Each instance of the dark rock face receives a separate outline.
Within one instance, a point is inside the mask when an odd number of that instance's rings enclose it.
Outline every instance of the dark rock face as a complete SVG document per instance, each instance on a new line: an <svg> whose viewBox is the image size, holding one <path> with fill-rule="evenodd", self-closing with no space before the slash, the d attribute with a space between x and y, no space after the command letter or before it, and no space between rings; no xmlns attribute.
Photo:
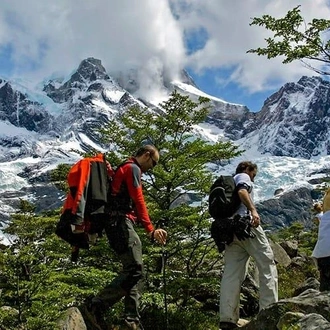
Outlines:
<svg viewBox="0 0 330 330"><path fill-rule="evenodd" d="M57 103L61 103L69 101L74 95L77 90L81 90L89 85L90 91L101 88L100 84L93 84L94 81L99 80L111 80L111 79L106 72L105 68L102 65L100 60L92 58L88 58L81 62L76 72L72 75L70 79L57 89L56 89L53 81L50 81L44 88L44 90L51 99L52 99Z"/></svg>
<svg viewBox="0 0 330 330"><path fill-rule="evenodd" d="M300 295L301 294L305 291L311 289L315 290L319 290L320 284L318 280L312 277L310 277L299 287L295 290L293 295L296 296Z"/></svg>
<svg viewBox="0 0 330 330"><path fill-rule="evenodd" d="M182 70L180 73L180 80L184 83L191 85L197 88L198 88L197 86L190 75L188 73L186 70Z"/></svg>
<svg viewBox="0 0 330 330"><path fill-rule="evenodd" d="M211 101L212 109L206 121L211 124L214 124L220 128L224 130L225 136L229 139L234 141L239 139L243 137L248 133L245 128L249 122L251 126L254 121L255 114L250 112L248 108L244 106L227 103L222 103L215 101Z"/></svg>
<svg viewBox="0 0 330 330"><path fill-rule="evenodd" d="M296 83L290 83L286 84L276 93L271 96L266 100L262 109L257 116L257 128L260 130L259 135L259 144L261 152L269 152L276 156L285 156L309 158L320 154L322 142L329 146L328 135L328 131L330 120L329 112L330 106L330 82L325 81L318 77L303 77Z"/></svg>
<svg viewBox="0 0 330 330"><path fill-rule="evenodd" d="M26 95L18 91L14 91L9 82L6 82L0 89L0 120L9 122L15 126L19 127L23 127L30 131L33 131L41 133L45 133L54 129L54 122L52 117L46 110L43 105L28 99Z"/></svg>
<svg viewBox="0 0 330 330"><path fill-rule="evenodd" d="M312 208L313 202L311 191L307 188L303 187L296 190L285 193L278 198L274 198L262 202L256 205L261 219L264 229L279 229L290 225L294 222L302 222L308 229L312 224L311 220L312 214L309 210Z"/></svg>
<svg viewBox="0 0 330 330"><path fill-rule="evenodd" d="M0 139L0 146L4 148L4 152L0 154L0 162L3 162L20 158L20 157L33 156L37 153L37 149L38 147L35 141L30 141L27 137L15 136L10 137L4 137Z"/></svg>
<svg viewBox="0 0 330 330"><path fill-rule="evenodd" d="M275 196L276 196L284 192L284 189L283 188L279 188L275 190L274 195Z"/></svg>
<svg viewBox="0 0 330 330"><path fill-rule="evenodd" d="M286 252L290 258L294 258L297 257L298 253L298 241L294 240L292 241L284 241L280 243L281 246Z"/></svg>
<svg viewBox="0 0 330 330"><path fill-rule="evenodd" d="M262 153L269 153L275 156L281 156L300 157L308 159L321 153L322 149L326 149L327 154L330 154L330 140L328 136L328 132L330 123L330 82L323 80L319 77L303 77L296 83L286 83L280 90L269 97L265 102L260 112L256 113L251 113L246 107L230 104L226 106L222 104L217 109L217 104L212 103L212 109L208 117L207 121L216 125L224 131L226 137L234 141L240 139L245 138L248 140L258 134L258 150Z"/></svg>
<svg viewBox="0 0 330 330"><path fill-rule="evenodd" d="M87 330L87 327L80 311L77 307L70 307L64 312L63 313L57 323L59 329L74 330Z"/></svg>

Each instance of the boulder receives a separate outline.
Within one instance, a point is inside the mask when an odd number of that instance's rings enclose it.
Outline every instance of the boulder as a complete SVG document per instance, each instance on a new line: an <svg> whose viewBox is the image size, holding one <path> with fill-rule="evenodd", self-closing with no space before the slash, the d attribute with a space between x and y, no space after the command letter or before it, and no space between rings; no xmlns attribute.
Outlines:
<svg viewBox="0 0 330 330"><path fill-rule="evenodd" d="M305 291L309 289L319 290L320 284L318 280L312 277L310 277L300 286L295 290L293 295L296 296L297 296Z"/></svg>
<svg viewBox="0 0 330 330"><path fill-rule="evenodd" d="M59 319L58 324L58 329L61 330L87 330L87 328L81 313L80 313L79 309L75 307L71 307L64 312L63 316Z"/></svg>
<svg viewBox="0 0 330 330"><path fill-rule="evenodd" d="M272 248L274 255L275 261L276 263L284 266L285 267L289 266L291 262L291 259L281 245L271 240L269 240L271 248Z"/></svg>
<svg viewBox="0 0 330 330"><path fill-rule="evenodd" d="M319 329L330 329L330 327L326 328L330 318L330 292L320 292L316 290L309 289L298 296L281 300L276 303L272 304L260 311L256 317L251 320L248 324L239 329L246 330L279 330L278 325L282 325L284 321L280 319L287 313L292 312L306 315L299 319L300 314L295 319L298 323L295 329L316 329L316 327L320 325L324 328ZM307 314L320 315L316 317L312 316L306 317L309 315ZM306 327L307 322L310 328ZM301 327L303 323L304 328Z"/></svg>
<svg viewBox="0 0 330 330"><path fill-rule="evenodd" d="M289 257L292 258L297 257L298 253L298 242L297 240L293 240L291 241L284 241L280 243L281 247L285 250Z"/></svg>

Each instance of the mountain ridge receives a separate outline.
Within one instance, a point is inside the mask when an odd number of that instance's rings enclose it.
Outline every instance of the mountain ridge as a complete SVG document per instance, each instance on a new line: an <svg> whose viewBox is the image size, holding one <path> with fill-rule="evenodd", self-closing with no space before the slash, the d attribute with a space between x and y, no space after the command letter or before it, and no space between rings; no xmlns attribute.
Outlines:
<svg viewBox="0 0 330 330"><path fill-rule="evenodd" d="M261 154L269 153L276 156L290 156L308 158L322 154L330 154L330 139L327 133L329 122L330 95L329 90L330 83L318 77L303 77L296 83L288 83L266 99L262 108L259 112L251 112L246 106L225 101L200 91L186 71L182 71L182 81L169 81L164 78L162 89L168 94L161 96L160 101L165 100L174 89L195 99L201 96L210 97L210 112L206 121L223 130L224 137L233 141L244 138L248 140L258 134L258 147ZM103 122L110 119L109 113L117 113L125 107L137 104L141 106L155 106L155 102L134 95L139 84L136 80L137 74L126 83L118 81L107 73L100 60L92 58L84 59L68 80L60 82L55 79L49 81L44 85L42 90L58 109L56 115L48 110L50 103L44 104L29 99L28 95L14 89L9 82L0 81L0 120L9 122L17 127L24 127L30 131L36 131L42 133L53 131L60 134L75 127L81 126L88 130L81 119L94 118ZM136 87L127 90L122 86L128 83ZM91 138L96 142L90 131ZM76 112L75 116L69 113ZM20 111L22 116L17 116ZM294 125L289 124L292 120Z"/></svg>
<svg viewBox="0 0 330 330"><path fill-rule="evenodd" d="M107 73L100 59L88 58L81 62L68 79L56 78L47 81L33 95L33 90L29 89L29 93L25 93L22 81L16 89L14 83L0 78L0 163L9 165L0 170L0 177L7 178L7 172L11 165L15 166L15 175L26 180L26 186L21 188L16 195L5 187L0 188L0 219L8 219L9 210L14 210L19 197L26 195L31 199L40 200L39 209L48 204L44 199L45 188L51 196L51 201L48 205L60 205L63 196L53 189L51 194L46 173L61 163L72 163L80 157L73 149L85 152L95 148L104 153L108 148L101 141L98 129L102 127L110 120L114 119L129 106L136 105L143 107L149 107L151 111L158 111L155 100L143 99L138 91L139 84L132 72L129 79L120 81ZM158 97L160 101L165 100L174 89L189 96L193 99L203 96L210 97L210 111L204 124L196 128L195 132L211 142L215 139L230 140L247 150L255 149L258 154L309 159L313 157L330 154L328 127L330 102L329 83L318 77L303 77L296 83L285 84L279 91L266 99L260 112L251 112L246 106L225 101L200 91L187 72L181 71L182 80L169 81L165 73ZM300 108L298 104L304 104L304 108ZM123 88L128 84L129 90ZM274 190L280 187L275 185Z"/></svg>

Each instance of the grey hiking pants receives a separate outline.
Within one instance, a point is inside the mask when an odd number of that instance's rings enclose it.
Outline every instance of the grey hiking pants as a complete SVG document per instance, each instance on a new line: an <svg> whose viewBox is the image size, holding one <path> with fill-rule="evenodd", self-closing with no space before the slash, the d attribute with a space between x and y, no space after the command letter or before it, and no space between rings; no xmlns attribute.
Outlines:
<svg viewBox="0 0 330 330"><path fill-rule="evenodd" d="M118 255L119 258L122 264L122 270L115 279L96 296L92 301L102 306L102 308L106 309L113 305L124 297L124 301L125 309L124 314L126 319L137 320L139 319L139 304L143 283L143 272L142 247L140 239L133 227L132 221L122 216L117 216L119 217L112 218L105 228L110 245Z"/></svg>
<svg viewBox="0 0 330 330"><path fill-rule="evenodd" d="M240 293L241 285L246 276L249 258L253 257L259 271L259 309L263 309L270 304L278 301L278 280L277 269L275 264L273 252L266 236L261 226L252 229L255 237L240 241L235 236L233 241L230 245L226 245L225 254L225 267L221 282L220 295L220 322L227 322L236 323L239 318L239 313Z"/></svg>

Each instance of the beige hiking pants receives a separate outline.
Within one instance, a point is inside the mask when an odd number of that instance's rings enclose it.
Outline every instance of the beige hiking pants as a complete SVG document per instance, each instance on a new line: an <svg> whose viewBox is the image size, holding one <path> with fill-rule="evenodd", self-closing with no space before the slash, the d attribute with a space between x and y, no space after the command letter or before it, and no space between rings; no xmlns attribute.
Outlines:
<svg viewBox="0 0 330 330"><path fill-rule="evenodd" d="M220 296L220 322L228 322L237 323L239 316L240 293L241 285L246 276L247 272L248 263L250 256L254 258L259 272L259 306L260 310L273 303L278 301L278 282L277 269L274 260L274 255L267 238L261 226L252 229L256 237L240 241L235 237L231 244L226 246L225 253L225 266L223 276L221 281Z"/></svg>

